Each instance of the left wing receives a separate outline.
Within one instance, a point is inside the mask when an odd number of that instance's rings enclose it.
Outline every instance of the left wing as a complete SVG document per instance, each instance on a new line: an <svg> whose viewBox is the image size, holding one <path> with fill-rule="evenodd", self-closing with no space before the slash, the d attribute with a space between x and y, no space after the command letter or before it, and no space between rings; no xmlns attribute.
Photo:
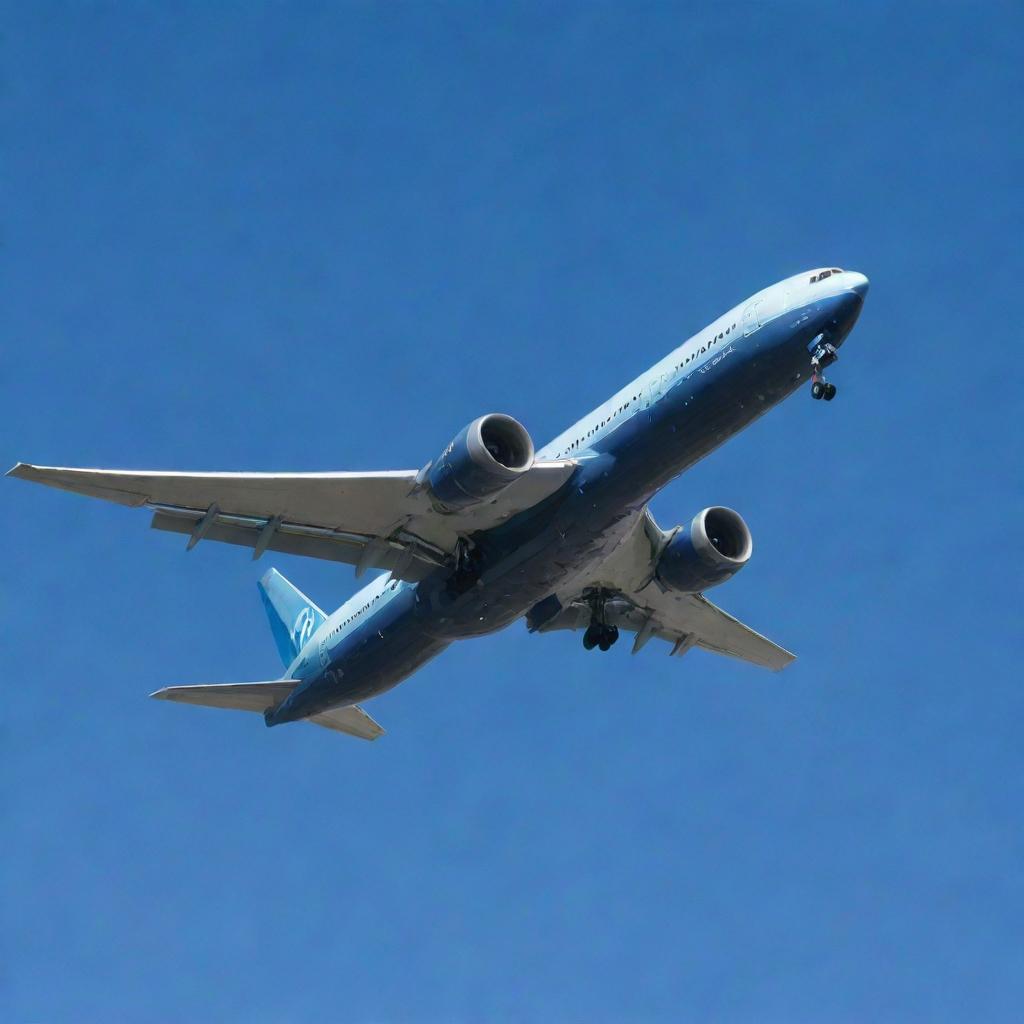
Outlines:
<svg viewBox="0 0 1024 1024"><path fill-rule="evenodd" d="M189 535L188 549L204 539L251 547L255 558L270 550L355 564L357 577L367 568L386 569L400 579L418 581L438 566L450 565L460 537L491 527L541 501L559 488L573 471L573 461L538 462L494 498L460 512L438 513L422 487L422 470L363 473L188 473L43 467L19 462L7 475L134 507L153 510L152 528Z"/></svg>
<svg viewBox="0 0 1024 1024"><path fill-rule="evenodd" d="M681 655L695 646L720 654L731 656L777 671L794 661L795 656L708 601L701 593L687 594L664 588L655 577L654 568L665 536L646 509L623 526L621 541L604 562L584 582L578 581L534 606L526 618L531 633L563 629L586 629L597 606L603 605L605 623L635 634L632 653L636 654L653 637L671 644L670 654Z"/></svg>
<svg viewBox="0 0 1024 1024"><path fill-rule="evenodd" d="M605 600L605 622L635 634L632 653L637 654L652 637L671 643L670 655L682 655L695 646L717 653L732 656L775 671L780 670L795 660L795 655L774 643L713 604L700 594L674 594L663 591L653 581L638 594L614 594ZM540 605L533 610L527 620L532 631L543 632L560 629L580 629L589 626L592 613L591 595L584 592L545 620Z"/></svg>

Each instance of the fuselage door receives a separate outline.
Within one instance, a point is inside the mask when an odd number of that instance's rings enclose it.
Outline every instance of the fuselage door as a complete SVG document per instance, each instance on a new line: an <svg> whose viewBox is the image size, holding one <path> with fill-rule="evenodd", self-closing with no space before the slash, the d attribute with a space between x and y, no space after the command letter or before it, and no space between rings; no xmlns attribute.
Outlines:
<svg viewBox="0 0 1024 1024"><path fill-rule="evenodd" d="M665 390L671 375L666 373L652 377L646 386L645 395L644 408L648 408L656 402Z"/></svg>
<svg viewBox="0 0 1024 1024"><path fill-rule="evenodd" d="M755 331L760 327L759 312L758 308L761 304L761 300L756 300L748 305L744 311L742 320L744 333L745 336L749 335Z"/></svg>

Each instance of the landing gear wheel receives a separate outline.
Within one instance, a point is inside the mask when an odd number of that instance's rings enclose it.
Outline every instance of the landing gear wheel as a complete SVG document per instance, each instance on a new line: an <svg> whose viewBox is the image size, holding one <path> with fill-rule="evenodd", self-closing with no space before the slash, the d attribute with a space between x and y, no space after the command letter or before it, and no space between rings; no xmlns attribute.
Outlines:
<svg viewBox="0 0 1024 1024"><path fill-rule="evenodd" d="M811 360L812 382L811 394L813 399L830 401L835 397L836 391L835 386L827 382L822 371L838 360L838 354L835 346L825 340L825 334L820 334L812 342L812 356Z"/></svg>
<svg viewBox="0 0 1024 1024"><path fill-rule="evenodd" d="M606 651L618 641L619 633L618 628L614 626L605 626L598 623L592 623L584 633L583 645L586 650L590 650L597 646L601 651Z"/></svg>
<svg viewBox="0 0 1024 1024"><path fill-rule="evenodd" d="M583 641L584 649L590 650L598 646L602 651L606 651L618 641L619 633L617 626L607 624L606 613L606 603L610 594L599 588L585 593L584 598L590 606L591 614L590 622L584 634Z"/></svg>

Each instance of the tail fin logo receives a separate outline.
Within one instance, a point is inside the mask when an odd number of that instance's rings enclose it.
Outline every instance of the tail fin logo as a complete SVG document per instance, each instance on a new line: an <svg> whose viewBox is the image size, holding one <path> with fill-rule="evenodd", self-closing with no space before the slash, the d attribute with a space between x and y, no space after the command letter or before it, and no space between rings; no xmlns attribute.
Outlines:
<svg viewBox="0 0 1024 1024"><path fill-rule="evenodd" d="M301 650L311 638L316 625L314 612L308 607L304 607L299 613L295 621L292 631L292 639L297 651Z"/></svg>

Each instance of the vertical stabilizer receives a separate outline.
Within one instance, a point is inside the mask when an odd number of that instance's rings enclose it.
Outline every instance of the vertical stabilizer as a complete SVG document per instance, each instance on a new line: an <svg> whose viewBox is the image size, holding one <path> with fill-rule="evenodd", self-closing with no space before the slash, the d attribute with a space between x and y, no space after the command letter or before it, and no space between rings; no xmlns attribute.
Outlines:
<svg viewBox="0 0 1024 1024"><path fill-rule="evenodd" d="M258 586L270 623L274 638L284 665L288 667L326 617L322 611L275 569L271 568L259 582Z"/></svg>

